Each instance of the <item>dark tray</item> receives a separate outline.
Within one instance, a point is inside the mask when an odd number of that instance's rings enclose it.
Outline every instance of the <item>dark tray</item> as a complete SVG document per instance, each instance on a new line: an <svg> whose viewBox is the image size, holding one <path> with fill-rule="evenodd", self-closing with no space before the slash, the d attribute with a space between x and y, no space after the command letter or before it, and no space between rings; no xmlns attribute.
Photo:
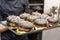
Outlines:
<svg viewBox="0 0 60 40"><path fill-rule="evenodd" d="M55 28L57 27L52 27L46 28L39 30L35 30L32 32L28 32L20 34L17 34L15 30L11 30L10 26L7 24L7 21L1 21L2 24L15 34L18 35L23 35L35 33L39 33L41 31L42 32L44 30L53 29L51 28ZM58 25L58 27L59 27L59 26Z"/></svg>

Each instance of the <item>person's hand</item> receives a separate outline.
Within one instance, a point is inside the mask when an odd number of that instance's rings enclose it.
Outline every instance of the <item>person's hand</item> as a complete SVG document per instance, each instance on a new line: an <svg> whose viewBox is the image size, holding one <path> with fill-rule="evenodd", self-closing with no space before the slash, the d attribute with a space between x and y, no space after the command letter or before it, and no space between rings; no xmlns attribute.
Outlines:
<svg viewBox="0 0 60 40"><path fill-rule="evenodd" d="M0 24L0 32L4 32L8 30L4 25Z"/></svg>

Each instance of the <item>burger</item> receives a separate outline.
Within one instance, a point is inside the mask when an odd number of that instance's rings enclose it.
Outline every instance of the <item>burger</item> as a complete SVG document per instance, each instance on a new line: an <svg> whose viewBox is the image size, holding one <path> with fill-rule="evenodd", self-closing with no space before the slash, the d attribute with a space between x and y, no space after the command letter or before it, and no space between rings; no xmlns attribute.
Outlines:
<svg viewBox="0 0 60 40"><path fill-rule="evenodd" d="M17 28L21 31L28 32L33 31L31 30L35 27L34 26L31 22L26 21L22 21L17 24L21 27L19 27Z"/></svg>
<svg viewBox="0 0 60 40"><path fill-rule="evenodd" d="M54 18L49 18L48 21L50 26L57 26L58 24L58 19Z"/></svg>
<svg viewBox="0 0 60 40"><path fill-rule="evenodd" d="M10 26L18 29L15 31L18 33L22 33L29 32L34 30L34 25L30 22L26 21L22 19L19 18L21 17L15 16L9 16L8 18L7 16L7 21Z"/></svg>
<svg viewBox="0 0 60 40"><path fill-rule="evenodd" d="M36 30L46 28L48 27L48 24L46 19L36 19L35 22L35 28Z"/></svg>
<svg viewBox="0 0 60 40"><path fill-rule="evenodd" d="M25 20L26 20L27 17L31 15L27 13L22 13L24 14L20 14L20 18L21 18Z"/></svg>
<svg viewBox="0 0 60 40"><path fill-rule="evenodd" d="M18 23L19 26L17 30L16 29L17 34L20 34L28 32L34 31L34 25L31 23L27 21L22 21Z"/></svg>
<svg viewBox="0 0 60 40"><path fill-rule="evenodd" d="M19 19L20 21L20 17L12 15L13 16L8 16L7 19L8 24L13 27L17 27L16 26L18 22L17 20Z"/></svg>

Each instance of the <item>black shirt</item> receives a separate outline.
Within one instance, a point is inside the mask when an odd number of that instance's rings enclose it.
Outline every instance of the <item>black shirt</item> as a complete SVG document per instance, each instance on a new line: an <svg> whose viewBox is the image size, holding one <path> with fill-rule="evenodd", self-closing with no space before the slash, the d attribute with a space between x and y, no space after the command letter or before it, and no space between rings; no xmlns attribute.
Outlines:
<svg viewBox="0 0 60 40"><path fill-rule="evenodd" d="M30 12L28 4L29 4L28 0L0 0L0 13L4 18L9 15L18 15L25 11L26 12Z"/></svg>

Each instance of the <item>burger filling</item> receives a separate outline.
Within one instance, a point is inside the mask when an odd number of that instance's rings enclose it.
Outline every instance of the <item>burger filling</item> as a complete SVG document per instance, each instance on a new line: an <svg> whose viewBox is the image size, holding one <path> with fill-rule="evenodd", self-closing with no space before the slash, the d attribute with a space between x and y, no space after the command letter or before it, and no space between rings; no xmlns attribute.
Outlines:
<svg viewBox="0 0 60 40"><path fill-rule="evenodd" d="M14 23L10 21L8 21L8 24L13 27L16 27L17 26L16 23Z"/></svg>
<svg viewBox="0 0 60 40"><path fill-rule="evenodd" d="M18 29L21 31L29 32L31 29L32 28L27 28L19 27Z"/></svg>
<svg viewBox="0 0 60 40"><path fill-rule="evenodd" d="M36 27L40 28L38 27L47 27L48 24L36 24L35 23Z"/></svg>

